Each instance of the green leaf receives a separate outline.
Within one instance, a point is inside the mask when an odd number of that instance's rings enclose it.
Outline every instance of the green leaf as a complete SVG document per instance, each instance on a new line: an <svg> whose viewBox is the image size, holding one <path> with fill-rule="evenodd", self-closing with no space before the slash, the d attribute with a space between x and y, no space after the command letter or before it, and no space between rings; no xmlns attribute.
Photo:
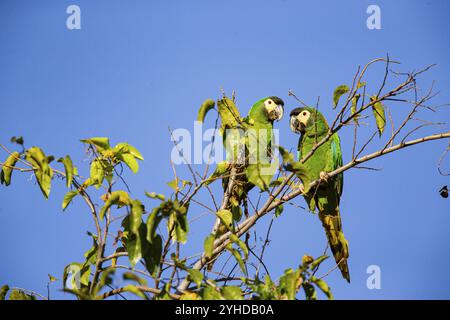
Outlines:
<svg viewBox="0 0 450 320"><path fill-rule="evenodd" d="M96 186L98 188L102 184L105 177L105 162L97 158L92 161L90 168L90 177L93 182Z"/></svg>
<svg viewBox="0 0 450 320"><path fill-rule="evenodd" d="M115 254L116 253L126 252L125 248L123 247L119 247L115 250ZM120 256L118 257L114 257L116 258L111 259L111 266L116 266L117 262L117 261Z"/></svg>
<svg viewBox="0 0 450 320"><path fill-rule="evenodd" d="M243 260L241 255L238 251L231 247L231 245L228 245L227 248L228 251L233 255L237 262L242 272L246 275L247 273L246 267Z"/></svg>
<svg viewBox="0 0 450 320"><path fill-rule="evenodd" d="M328 258L330 257L326 255L323 255L319 257L313 261L310 265L310 269L313 270L317 267L324 261Z"/></svg>
<svg viewBox="0 0 450 320"><path fill-rule="evenodd" d="M11 143L15 143L19 145L22 145L23 147L24 141L24 140L22 136L17 137L13 136L10 140Z"/></svg>
<svg viewBox="0 0 450 320"><path fill-rule="evenodd" d="M315 290L314 286L309 283L304 282L303 284L302 282L302 286L305 292L306 298L308 300L317 300L317 294Z"/></svg>
<svg viewBox="0 0 450 320"><path fill-rule="evenodd" d="M157 228L159 224L163 217L159 215L160 211L160 207L156 207L158 208L154 208L147 219L146 226L147 224L147 230L146 239L151 243L153 242L154 236L155 238Z"/></svg>
<svg viewBox="0 0 450 320"><path fill-rule="evenodd" d="M287 178L281 177L279 177L279 178L270 182L269 187L273 187L281 185L285 180Z"/></svg>
<svg viewBox="0 0 450 320"><path fill-rule="evenodd" d="M291 163L295 161L294 155L286 150L286 149L280 146L278 147L279 151L282 157L283 161L284 164Z"/></svg>
<svg viewBox="0 0 450 320"><path fill-rule="evenodd" d="M373 112L376 122L376 123L379 133L380 138L384 130L386 122L386 118L385 111L384 107L380 101L377 101L372 107ZM372 102L377 100L379 98L376 96L372 96L371 99Z"/></svg>
<svg viewBox="0 0 450 320"><path fill-rule="evenodd" d="M107 269L103 270L95 287L93 294L96 295L99 293L102 288L106 285L112 285L113 283L113 277L115 273L116 269L114 268L105 268Z"/></svg>
<svg viewBox="0 0 450 320"><path fill-rule="evenodd" d="M131 234L128 238L126 242L126 248L131 266L134 267L136 264L142 257L142 245L140 237L134 234Z"/></svg>
<svg viewBox="0 0 450 320"><path fill-rule="evenodd" d="M145 195L150 198L153 199L157 199L163 201L165 200L165 196L162 194L158 194L154 192L145 192Z"/></svg>
<svg viewBox="0 0 450 320"><path fill-rule="evenodd" d="M69 274L72 274L72 279L71 284L73 289L81 289L83 286L86 287L89 285L90 271L90 264L88 263L84 264L75 262L68 265L64 268L63 277L63 287L66 288L66 284ZM79 284L77 283L76 279L79 279Z"/></svg>
<svg viewBox="0 0 450 320"><path fill-rule="evenodd" d="M48 274L49 282L51 283L57 281L58 279L50 274Z"/></svg>
<svg viewBox="0 0 450 320"><path fill-rule="evenodd" d="M147 281L144 279L138 276L134 273L130 272L126 272L123 274L123 278L124 280L133 281L141 285L145 286L147 285Z"/></svg>
<svg viewBox="0 0 450 320"><path fill-rule="evenodd" d="M357 107L359 99L361 95L360 94L356 94L352 99L351 111L352 115L356 113L357 111ZM358 114L359 115L355 115L353 119L356 124L358 124L358 119L360 115Z"/></svg>
<svg viewBox="0 0 450 320"><path fill-rule="evenodd" d="M233 216L231 211L227 210L220 210L216 212L216 214L220 219L225 226L230 230L233 230Z"/></svg>
<svg viewBox="0 0 450 320"><path fill-rule="evenodd" d="M242 293L240 288L236 286L226 286L222 288L222 293L223 297L227 300L243 300L243 298Z"/></svg>
<svg viewBox="0 0 450 320"><path fill-rule="evenodd" d="M140 298L147 299L147 296L140 290L135 286L133 285L128 285L124 287L124 291L132 293L140 297Z"/></svg>
<svg viewBox="0 0 450 320"><path fill-rule="evenodd" d="M350 91L349 87L346 85L340 85L334 90L333 97L333 105L334 105L333 109L336 108L339 102L340 97L344 94Z"/></svg>
<svg viewBox="0 0 450 320"><path fill-rule="evenodd" d="M3 285L0 289L0 300L5 300L7 293L9 290L10 289L8 285Z"/></svg>
<svg viewBox="0 0 450 320"><path fill-rule="evenodd" d="M246 259L248 258L248 254L249 252L248 248L245 242L238 238L235 234L231 234L230 236L230 240L234 243L235 243L240 247L243 252Z"/></svg>
<svg viewBox="0 0 450 320"><path fill-rule="evenodd" d="M96 264L96 258L97 260L98 251L97 236L89 232L88 231L88 235L89 235L92 237L93 243L92 247L87 251L85 252L84 256L86 259L86 263Z"/></svg>
<svg viewBox="0 0 450 320"><path fill-rule="evenodd" d="M154 277L156 276L159 269L160 268L162 252L163 248L161 236L159 234L154 237L152 243L149 243L141 233L142 247L142 253L147 271ZM142 225L142 229L145 230L145 225Z"/></svg>
<svg viewBox="0 0 450 320"><path fill-rule="evenodd" d="M132 234L137 234L139 233L139 229L141 225L142 221L142 216L144 212L144 207L140 201L138 200L133 200L130 202L131 206L131 212L129 220L130 222L130 230Z"/></svg>
<svg viewBox="0 0 450 320"><path fill-rule="evenodd" d="M160 267L162 253L163 247L162 243L162 239L160 235L156 235L153 239L151 244L144 237L146 230L145 225L142 225L141 228L143 230L144 234L141 234L142 248L142 253L146 268L151 275L155 277Z"/></svg>
<svg viewBox="0 0 450 320"><path fill-rule="evenodd" d="M279 284L279 289L282 296L289 300L294 300L296 295L297 291L299 285L300 277L301 276L299 270L294 271L293 269L289 269L285 271L284 275L280 277Z"/></svg>
<svg viewBox="0 0 450 320"><path fill-rule="evenodd" d="M128 153L132 155L139 160L144 160L144 158L140 152L133 146L127 143L118 143L114 148L115 151L118 152Z"/></svg>
<svg viewBox="0 0 450 320"><path fill-rule="evenodd" d="M223 161L218 163L214 172L208 177L206 182L205 185L209 185L220 177L224 175L228 172L229 166L227 162L225 161Z"/></svg>
<svg viewBox="0 0 450 320"><path fill-rule="evenodd" d="M333 296L331 290L326 282L314 276L312 278L311 276L311 281L316 284L317 287L326 295L329 300L333 300Z"/></svg>
<svg viewBox="0 0 450 320"><path fill-rule="evenodd" d="M187 234L189 230L187 216L186 214L180 214L176 212L174 212L170 215L168 223L168 231L172 231L171 235L175 241L181 242L182 244L186 243L187 239Z"/></svg>
<svg viewBox="0 0 450 320"><path fill-rule="evenodd" d="M204 241L204 249L206 257L209 259L211 258L213 254L215 237L213 234L211 234L207 236Z"/></svg>
<svg viewBox="0 0 450 320"><path fill-rule="evenodd" d="M110 147L109 138L105 137L92 137L94 138L80 140L81 142L94 145L99 152L102 152L107 150L111 148Z"/></svg>
<svg viewBox="0 0 450 320"><path fill-rule="evenodd" d="M142 215L144 211L144 207L142 205L139 200L134 200L130 202L131 206L131 213L128 217L125 228L126 231L130 231L128 237L126 241L126 247L131 265L134 266L142 257L145 238L147 233L145 227L146 227L142 222Z"/></svg>
<svg viewBox="0 0 450 320"><path fill-rule="evenodd" d="M270 165L254 164L249 164L245 170L246 176L249 182L250 182L255 185L262 191L266 191L268 188L275 172L276 171L270 170L271 166ZM266 174L266 171L270 171L270 174Z"/></svg>
<svg viewBox="0 0 450 320"><path fill-rule="evenodd" d="M130 199L128 193L124 191L120 190L112 192L108 199L103 206L100 211L100 218L102 221L107 211L112 205L116 205L119 207L130 204Z"/></svg>
<svg viewBox="0 0 450 320"><path fill-rule="evenodd" d="M51 186L51 180L53 176L53 171L48 163L48 159L40 148L34 147L27 150L26 155L26 160L33 166L34 172L40 188L45 198L49 197Z"/></svg>
<svg viewBox="0 0 450 320"><path fill-rule="evenodd" d="M202 299L205 300L222 300L224 299L220 293L219 293L215 287L208 285L203 290L202 295Z"/></svg>
<svg viewBox="0 0 450 320"><path fill-rule="evenodd" d="M275 208L275 216L278 217L281 215L284 210L284 206L281 204L279 205Z"/></svg>
<svg viewBox="0 0 450 320"><path fill-rule="evenodd" d="M67 192L65 196L64 197L62 204L62 210L64 211L70 203L75 196L79 194L79 192L78 190L75 190Z"/></svg>
<svg viewBox="0 0 450 320"><path fill-rule="evenodd" d="M10 300L36 300L36 298L34 295L30 295L25 293L21 290L13 289L10 294L9 299Z"/></svg>
<svg viewBox="0 0 450 320"><path fill-rule="evenodd" d="M3 185L3 183L7 186L11 185L10 184L13 168L20 157L20 154L17 152L13 152L5 161L3 166L2 167L1 176L0 180Z"/></svg>
<svg viewBox="0 0 450 320"><path fill-rule="evenodd" d="M176 180L173 180L167 183L167 185L176 191L178 190L178 179L174 179Z"/></svg>
<svg viewBox="0 0 450 320"><path fill-rule="evenodd" d="M300 162L294 162L294 163L286 165L285 164L285 169L288 171L293 172L295 173L297 177L299 177L303 184L304 191L305 195L309 190L309 186L312 181L311 180L309 176L309 172L305 165Z"/></svg>
<svg viewBox="0 0 450 320"><path fill-rule="evenodd" d="M189 274L189 279L195 283L196 283L197 286L200 287L203 280L203 275L201 271L194 269L189 269L187 270Z"/></svg>
<svg viewBox="0 0 450 320"><path fill-rule="evenodd" d="M66 184L67 188L70 188L71 185L73 180L73 176L74 170L72 161L69 155L67 155L65 156L67 157L58 159L58 162L62 162L64 164L66 180Z"/></svg>
<svg viewBox="0 0 450 320"><path fill-rule="evenodd" d="M214 100L210 99L206 99L202 104L199 110L198 111L197 121L202 122L204 122L205 117L208 112L209 111L214 108L215 104Z"/></svg>
<svg viewBox="0 0 450 320"><path fill-rule="evenodd" d="M187 292L187 291L185 292L181 295L179 300L200 300L200 299L197 293L191 292Z"/></svg>
<svg viewBox="0 0 450 320"><path fill-rule="evenodd" d="M302 258L302 266L305 267L309 266L314 260L313 257L312 257L308 255L304 255Z"/></svg>
<svg viewBox="0 0 450 320"><path fill-rule="evenodd" d="M139 165L135 157L135 156L130 153L122 153L117 155L117 158L126 164L132 171L132 172L136 174L137 173L139 169Z"/></svg>
<svg viewBox="0 0 450 320"><path fill-rule="evenodd" d="M231 99L225 97L217 101L217 107L221 120L222 126L221 124L221 130L222 134L226 128L236 128L239 124L241 120L239 112L235 104Z"/></svg>

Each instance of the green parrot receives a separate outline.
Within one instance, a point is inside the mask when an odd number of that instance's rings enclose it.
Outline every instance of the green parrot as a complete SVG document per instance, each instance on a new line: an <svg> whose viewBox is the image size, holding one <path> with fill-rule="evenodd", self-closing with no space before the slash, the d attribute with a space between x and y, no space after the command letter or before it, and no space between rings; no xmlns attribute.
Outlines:
<svg viewBox="0 0 450 320"><path fill-rule="evenodd" d="M283 117L284 109L283 110L284 103L282 99L274 96L270 96L259 100L252 106L246 118L237 118L239 115L237 109L231 101L223 99L218 102L218 107L222 120L223 139L227 155L227 173L231 172L231 167L235 166L237 173L235 185L232 191L229 203L233 206L239 206L242 202L248 192L256 185L263 190L267 188L272 176L262 170L267 169L269 171L271 156L270 152L273 135L273 125L274 121L279 121ZM229 177L223 179L224 192L228 185ZM225 121L222 119L229 119L233 117L233 121ZM239 129L237 130L225 130L227 129Z"/></svg>
<svg viewBox="0 0 450 320"><path fill-rule="evenodd" d="M224 193L227 189L232 168L234 168L236 176L227 207L224 209L231 211L233 216L233 221L239 221L242 215L241 204L245 205L244 200L249 192L256 184L261 190L266 190L275 171L271 170L270 153L273 134L273 123L280 120L283 116L284 110L284 101L276 96L271 96L259 100L252 106L247 117L241 118L238 110L233 101L225 97L217 102L218 111L222 121L220 131L222 135L226 153L226 161L219 164L215 172L211 175L209 179L224 176L222 182ZM212 233L217 238L228 230L231 226L226 226L217 219ZM213 266L211 262L209 269Z"/></svg>
<svg viewBox="0 0 450 320"><path fill-rule="evenodd" d="M318 209L320 219L325 230L329 245L343 277L350 283L350 277L347 260L349 256L348 243L343 233L339 205L343 187L343 174L341 173L329 179L327 173L336 169L343 164L339 137L336 132L330 139L319 147L309 159L304 162L306 178L302 180L303 184L316 180L320 178L323 182L317 187L312 188L303 196L308 204L311 211ZM312 150L316 143L322 140L328 134L329 126L324 116L314 108L306 107L294 109L290 114L290 127L293 132L301 135L298 145L298 159L307 154Z"/></svg>

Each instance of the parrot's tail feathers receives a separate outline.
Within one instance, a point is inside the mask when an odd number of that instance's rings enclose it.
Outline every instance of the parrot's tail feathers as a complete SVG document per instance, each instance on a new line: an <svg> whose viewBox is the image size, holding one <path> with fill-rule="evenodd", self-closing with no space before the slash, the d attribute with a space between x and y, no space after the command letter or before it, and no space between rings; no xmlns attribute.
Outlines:
<svg viewBox="0 0 450 320"><path fill-rule="evenodd" d="M350 277L349 270L348 266L347 259L343 258L338 264L338 266L344 279L349 283L350 283Z"/></svg>
<svg viewBox="0 0 450 320"><path fill-rule="evenodd" d="M319 215L326 233L327 238L332 252L335 260L341 272L343 277L350 283L350 278L348 265L347 260L349 256L348 243L346 239L342 230L341 221L339 211L337 208L337 214L331 215L320 213Z"/></svg>

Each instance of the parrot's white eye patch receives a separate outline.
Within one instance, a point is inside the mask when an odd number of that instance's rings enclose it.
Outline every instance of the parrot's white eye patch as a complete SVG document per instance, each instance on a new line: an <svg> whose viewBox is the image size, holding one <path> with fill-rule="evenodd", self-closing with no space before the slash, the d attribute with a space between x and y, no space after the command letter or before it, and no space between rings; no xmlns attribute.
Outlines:
<svg viewBox="0 0 450 320"><path fill-rule="evenodd" d="M275 105L275 103L271 100L273 99L268 99L264 101L264 105L267 107L274 107Z"/></svg>
<svg viewBox="0 0 450 320"><path fill-rule="evenodd" d="M305 110L298 114L297 118L299 122L304 124L306 126L311 114L310 113L309 111Z"/></svg>

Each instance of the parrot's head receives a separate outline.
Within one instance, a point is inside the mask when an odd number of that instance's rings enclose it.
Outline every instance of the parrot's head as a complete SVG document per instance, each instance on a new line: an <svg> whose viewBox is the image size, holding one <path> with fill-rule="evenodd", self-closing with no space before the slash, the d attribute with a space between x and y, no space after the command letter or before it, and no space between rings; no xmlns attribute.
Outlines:
<svg viewBox="0 0 450 320"><path fill-rule="evenodd" d="M320 112L313 108L307 107L300 107L291 111L290 116L290 127L293 132L299 134L303 134L309 131L313 131L313 133L316 129L319 133L323 131L328 129L328 125L324 117Z"/></svg>
<svg viewBox="0 0 450 320"><path fill-rule="evenodd" d="M271 96L260 100L253 105L250 111L250 117L254 120L264 122L270 121L268 122L278 121L282 119L284 111L284 103L282 99L275 96Z"/></svg>

